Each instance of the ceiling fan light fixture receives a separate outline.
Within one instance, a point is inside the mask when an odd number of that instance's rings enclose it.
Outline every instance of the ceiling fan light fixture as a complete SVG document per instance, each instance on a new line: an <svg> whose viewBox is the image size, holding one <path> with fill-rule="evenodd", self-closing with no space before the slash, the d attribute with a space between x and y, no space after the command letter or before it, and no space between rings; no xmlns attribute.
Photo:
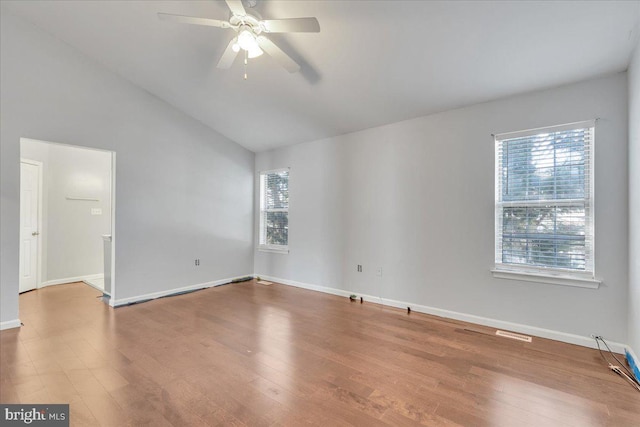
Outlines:
<svg viewBox="0 0 640 427"><path fill-rule="evenodd" d="M263 53L262 49L260 47L256 46L257 47L248 50L248 58L251 59L261 56Z"/></svg>
<svg viewBox="0 0 640 427"><path fill-rule="evenodd" d="M250 28L246 27L241 29L238 35L238 43L241 48L247 51L255 50L256 48L259 49L257 41L253 32Z"/></svg>
<svg viewBox="0 0 640 427"><path fill-rule="evenodd" d="M266 53L290 73L300 72L300 65L262 33L315 33L320 32L320 26L316 17L291 18L263 20L259 14L252 11L248 14L245 7L251 8L256 5L257 0L225 0L230 12L228 20L223 20L164 13L158 13L158 18L179 23L206 26L232 30L236 33L234 38L228 43L217 64L217 68L224 69L230 69L242 49L244 52L245 76L246 80L246 68L249 58L256 58Z"/></svg>

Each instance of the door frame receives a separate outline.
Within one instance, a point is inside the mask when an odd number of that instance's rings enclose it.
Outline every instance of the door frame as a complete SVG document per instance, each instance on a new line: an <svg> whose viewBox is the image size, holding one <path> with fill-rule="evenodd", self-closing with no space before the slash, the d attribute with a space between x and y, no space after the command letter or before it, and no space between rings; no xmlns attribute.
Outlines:
<svg viewBox="0 0 640 427"><path fill-rule="evenodd" d="M116 271L115 267L116 259L116 229L115 225L116 217L116 152L112 150L102 150L111 153L111 189L110 193L111 197L111 255L110 253L111 261L110 271L111 277L111 286L109 298L107 304L110 306L115 308Z"/></svg>
<svg viewBox="0 0 640 427"><path fill-rule="evenodd" d="M116 187L116 151L112 150L79 145L62 143L37 139L33 138L21 137L19 141L30 140L48 144L61 145L83 149L87 149L109 153L111 157L111 242L111 294L109 300L102 299L106 304L115 308L116 272ZM39 244L38 276L37 281L38 285L37 290L40 286L41 272L41 257L42 245ZM39 210L39 228L41 228L42 222L42 203L40 203ZM40 180L39 185L42 190L43 186L43 174L41 167L40 172ZM43 163L27 159L23 159L30 163ZM42 198L42 191L40 191L40 198ZM22 156L19 160L23 161ZM18 269L21 267L18 264Z"/></svg>
<svg viewBox="0 0 640 427"><path fill-rule="evenodd" d="M37 225L40 234L36 244L38 245L37 252L36 275L36 285L35 289L39 289L41 286L42 272L42 249L43 245L42 242L44 238L43 227L43 162L20 157L21 168L23 163L32 165L38 167L38 194ZM20 180L20 207L22 203L22 180ZM22 239L20 239L19 249L22 254ZM22 229L22 215L20 215L20 229Z"/></svg>

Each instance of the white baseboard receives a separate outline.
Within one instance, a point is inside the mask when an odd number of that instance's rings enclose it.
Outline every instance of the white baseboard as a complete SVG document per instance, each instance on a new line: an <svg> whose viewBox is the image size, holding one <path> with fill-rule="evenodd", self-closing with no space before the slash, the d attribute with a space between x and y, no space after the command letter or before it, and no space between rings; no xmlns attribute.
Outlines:
<svg viewBox="0 0 640 427"><path fill-rule="evenodd" d="M174 294L195 290L223 285L231 282L238 277L253 277L253 274L246 274L248 275L224 279L217 280L183 287L171 289L164 291L155 292L132 297L113 300L110 300L109 305L116 307L124 306L129 304L158 298Z"/></svg>
<svg viewBox="0 0 640 427"><path fill-rule="evenodd" d="M458 320L490 327L521 333L591 348L598 348L592 337L573 334L511 322L442 309L406 302L357 293L358 297L362 297L367 301L393 307L405 309L409 306L412 311L433 315L440 317ZM356 292L315 285L259 274L255 274L263 279L287 285L320 292L347 297ZM607 341L612 350L623 355L626 346L620 343Z"/></svg>
<svg viewBox="0 0 640 427"><path fill-rule="evenodd" d="M21 323L20 319L15 319L8 321L0 322L0 330L4 330L8 329L17 328L21 327Z"/></svg>
<svg viewBox="0 0 640 427"><path fill-rule="evenodd" d="M63 284L78 282L82 282L86 280L104 279L104 274L93 274L91 275L79 276L52 280L46 281L41 283L38 287L39 288L56 285Z"/></svg>
<svg viewBox="0 0 640 427"><path fill-rule="evenodd" d="M83 282L87 285L99 291L104 293L104 287L100 287L96 285L93 283L94 281L104 279L104 277L100 277L96 278L84 279Z"/></svg>

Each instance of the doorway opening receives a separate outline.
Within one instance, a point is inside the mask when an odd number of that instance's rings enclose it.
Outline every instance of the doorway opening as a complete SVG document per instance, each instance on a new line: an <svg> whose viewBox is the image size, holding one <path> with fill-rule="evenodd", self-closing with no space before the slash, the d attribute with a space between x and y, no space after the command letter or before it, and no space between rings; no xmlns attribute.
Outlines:
<svg viewBox="0 0 640 427"><path fill-rule="evenodd" d="M115 270L113 261L115 252L114 238L115 200L115 152L71 145L20 138L20 232L19 293L50 286L81 282L102 292L103 301L110 303L114 300Z"/></svg>

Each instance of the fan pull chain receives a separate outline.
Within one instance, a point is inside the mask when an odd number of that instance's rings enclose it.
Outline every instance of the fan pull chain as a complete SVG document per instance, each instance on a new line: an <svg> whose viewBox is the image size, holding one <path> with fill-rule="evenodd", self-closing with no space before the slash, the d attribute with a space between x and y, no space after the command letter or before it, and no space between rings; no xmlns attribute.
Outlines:
<svg viewBox="0 0 640 427"><path fill-rule="evenodd" d="M244 80L247 80L248 76L247 72L248 58L248 51L245 50L244 67Z"/></svg>

